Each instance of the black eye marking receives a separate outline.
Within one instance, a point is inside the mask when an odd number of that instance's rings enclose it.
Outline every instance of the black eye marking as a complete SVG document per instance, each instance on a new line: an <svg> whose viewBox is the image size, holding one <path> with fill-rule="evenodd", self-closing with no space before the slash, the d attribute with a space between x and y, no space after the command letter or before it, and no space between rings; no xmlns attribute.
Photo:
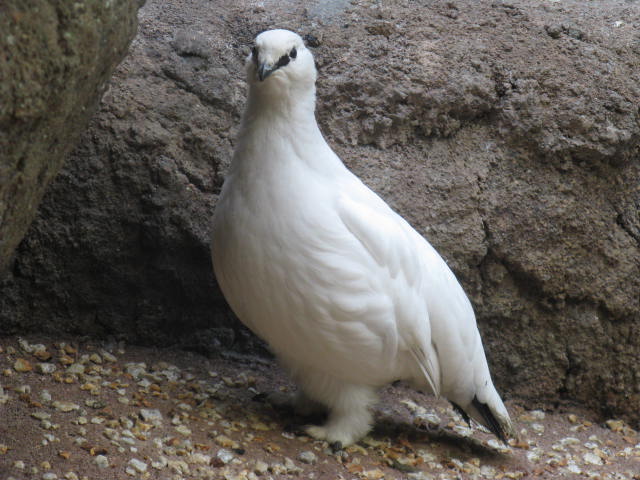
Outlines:
<svg viewBox="0 0 640 480"><path fill-rule="evenodd" d="M286 55L281 56L278 61L276 65L277 69L278 68L285 66L290 62L290 58L289 55L285 54Z"/></svg>
<svg viewBox="0 0 640 480"><path fill-rule="evenodd" d="M251 53L252 55L252 60L256 63L258 62L258 58L259 52L257 46L253 46Z"/></svg>
<svg viewBox="0 0 640 480"><path fill-rule="evenodd" d="M293 59L295 59L297 56L297 51L295 47L293 47L289 54L289 56Z"/></svg>

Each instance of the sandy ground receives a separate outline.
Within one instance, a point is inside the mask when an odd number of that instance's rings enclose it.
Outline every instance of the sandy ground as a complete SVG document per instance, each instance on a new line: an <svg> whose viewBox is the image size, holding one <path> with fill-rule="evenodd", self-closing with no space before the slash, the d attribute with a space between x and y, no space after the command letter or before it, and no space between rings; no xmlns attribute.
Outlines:
<svg viewBox="0 0 640 480"><path fill-rule="evenodd" d="M264 401L265 394L277 391L288 393L295 388L279 368L268 360L231 354L215 359L177 350L157 350L114 344L99 344L78 339L0 338L0 479L181 479L185 478L242 479L281 478L348 479L596 478L607 479L640 479L640 435L619 419L599 423L591 413L567 404L553 411L528 410L512 401L506 402L522 438L506 446L477 428L469 428L447 403L413 391L401 384L383 389L376 411L376 427L361 443L336 452L329 445L295 433L308 419L295 418L287 409L278 409Z"/></svg>

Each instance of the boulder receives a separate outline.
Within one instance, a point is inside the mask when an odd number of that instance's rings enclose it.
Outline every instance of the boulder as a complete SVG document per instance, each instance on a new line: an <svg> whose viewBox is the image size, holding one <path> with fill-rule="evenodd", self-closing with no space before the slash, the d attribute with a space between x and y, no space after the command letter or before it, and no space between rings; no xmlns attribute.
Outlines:
<svg viewBox="0 0 640 480"><path fill-rule="evenodd" d="M56 175L94 113L114 68L123 58L136 31L138 0L84 0L80 2L53 0L32 1L6 0L0 7L0 150L0 272L6 267L32 221L48 184Z"/></svg>
<svg viewBox="0 0 640 480"><path fill-rule="evenodd" d="M231 349L250 351L260 346L232 316L216 286L209 255L210 222L230 158L245 97L243 62L256 32L279 26L300 32L313 47L319 69L318 116L327 139L352 170L400 212L440 251L460 278L475 307L495 381L505 398L516 397L532 406L551 406L564 402L579 402L607 415L624 415L637 425L640 408L640 195L639 38L634 27L640 20L638 9L630 2L453 1L412 3L400 1L256 2L241 0L223 7L204 0L150 1L141 11L139 36L115 77L90 128L49 191L0 291L0 321L5 332L42 330L120 337L136 343L184 346L210 352Z"/></svg>

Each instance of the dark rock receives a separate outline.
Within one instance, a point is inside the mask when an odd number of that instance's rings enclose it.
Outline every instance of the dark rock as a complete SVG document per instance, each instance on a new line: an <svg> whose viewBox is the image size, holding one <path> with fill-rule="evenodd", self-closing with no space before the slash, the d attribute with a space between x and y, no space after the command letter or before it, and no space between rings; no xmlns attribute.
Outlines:
<svg viewBox="0 0 640 480"><path fill-rule="evenodd" d="M626 18L628 26L640 21L637 10L623 2L565 3L558 8L530 0L488 3L456 0L457 21L437 13L442 6L371 5L340 1L331 3L332 19L322 26L322 44L314 52L320 66L318 116L324 133L347 164L434 244L459 276L475 306L494 378L505 398L516 396L533 406L561 400L582 402L608 415L624 414L637 424L640 407L640 231L639 92L636 66L640 59L634 30L613 27L601 18ZM256 33L273 26L313 32L319 22L300 2L266 7L257 16L252 1L221 7L211 16L211 3L203 0L164 2L153 0L141 12L141 32L88 131L47 194L37 217L0 292L0 322L3 332L40 331L119 335L136 342L188 345L199 350L259 348L226 307L211 271L209 249L209 223L230 157L245 96L243 61ZM543 33L544 25L569 25L589 35L581 41L567 33L560 42ZM386 22L403 34L371 36L366 27ZM201 35L171 42L184 29Z"/></svg>
<svg viewBox="0 0 640 480"><path fill-rule="evenodd" d="M136 31L138 2L129 0L69 2L58 0L37 1L37 8L30 2L7 0L0 7L0 168L0 271L5 269L15 248L21 240L34 217L46 187L57 173L96 109L113 69L122 59Z"/></svg>

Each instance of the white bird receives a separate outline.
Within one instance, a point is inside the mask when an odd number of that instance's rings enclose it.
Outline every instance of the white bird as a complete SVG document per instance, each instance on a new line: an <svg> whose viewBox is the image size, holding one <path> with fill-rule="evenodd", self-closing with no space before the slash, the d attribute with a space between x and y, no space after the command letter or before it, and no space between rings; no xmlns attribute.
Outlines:
<svg viewBox="0 0 640 480"><path fill-rule="evenodd" d="M345 446L359 440L370 430L377 389L393 381L404 380L434 395L446 397L464 415L482 424L503 440L514 434L509 415L492 382L472 306L451 270L432 246L378 196L349 171L323 138L315 119L315 83L317 75L312 55L298 34L285 30L269 30L258 35L246 65L249 93L234 156L216 207L213 223L212 252L215 274L224 296L240 320L267 343L301 388L300 403L318 404L329 410L326 425L306 427L309 436Z"/></svg>

